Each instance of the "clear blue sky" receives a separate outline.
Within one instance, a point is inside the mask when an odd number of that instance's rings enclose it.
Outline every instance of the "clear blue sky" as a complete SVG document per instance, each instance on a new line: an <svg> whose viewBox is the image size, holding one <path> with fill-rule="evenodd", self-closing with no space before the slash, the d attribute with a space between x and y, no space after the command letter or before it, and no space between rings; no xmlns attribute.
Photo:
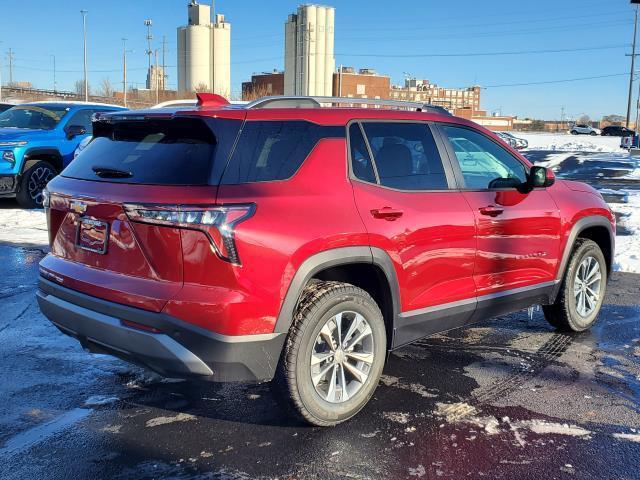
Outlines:
<svg viewBox="0 0 640 480"><path fill-rule="evenodd" d="M567 116L590 115L593 119L610 113L625 114L628 77L629 57L633 25L632 8L627 0L538 0L534 1L494 0L420 1L335 0L324 2L336 8L335 63L359 67L370 67L391 76L393 83L401 83L405 72L443 86L462 87L478 84L484 86L482 108L523 117L558 118L563 105ZM47 0L23 0L19 2L2 1L0 20L0 44L3 83L8 81L7 50L11 47L15 55L14 81L31 81L36 87L53 88L52 55L56 56L58 89L72 89L76 80L82 78L82 24L79 9L88 9L89 81L93 87L107 76L116 87L122 83L122 37L128 38L129 58L128 80L143 86L147 66L144 18L152 18L156 47L164 34L167 39L170 89L176 86L176 27L186 23L188 0L66 0L62 2ZM235 94L252 73L283 68L284 26L287 15L295 10L299 2L291 0L217 0L216 8L232 25L232 88ZM434 55L574 49L590 49L581 51L479 56L438 56ZM617 76L563 83L521 86L500 85L603 76Z"/></svg>

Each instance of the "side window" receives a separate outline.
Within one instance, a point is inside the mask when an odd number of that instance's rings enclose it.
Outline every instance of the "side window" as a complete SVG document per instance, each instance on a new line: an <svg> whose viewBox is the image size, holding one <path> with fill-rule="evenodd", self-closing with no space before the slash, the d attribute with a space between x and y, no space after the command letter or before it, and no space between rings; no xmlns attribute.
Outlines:
<svg viewBox="0 0 640 480"><path fill-rule="evenodd" d="M77 112L71 117L67 124L68 126L73 125L78 125L83 126L88 134L92 134L92 124L91 120L94 110L85 109Z"/></svg>
<svg viewBox="0 0 640 480"><path fill-rule="evenodd" d="M442 128L452 147L464 178L466 188L477 189L507 188L516 186L526 181L526 169L524 164L514 157L506 150L480 133L467 128L446 125Z"/></svg>
<svg viewBox="0 0 640 480"><path fill-rule="evenodd" d="M244 125L235 149L222 178L222 184L236 184L282 180L292 177L302 164L320 138L331 137L344 137L344 127L326 127L303 121L247 121Z"/></svg>
<svg viewBox="0 0 640 480"><path fill-rule="evenodd" d="M372 151L381 185L402 190L448 190L448 185L442 162L433 137L427 124L395 122L391 123L373 122L364 122L363 126Z"/></svg>
<svg viewBox="0 0 640 480"><path fill-rule="evenodd" d="M363 136L359 124L353 123L349 129L349 137L351 157L351 164L353 173L355 177L361 180L372 183L376 183L376 179L371 159Z"/></svg>

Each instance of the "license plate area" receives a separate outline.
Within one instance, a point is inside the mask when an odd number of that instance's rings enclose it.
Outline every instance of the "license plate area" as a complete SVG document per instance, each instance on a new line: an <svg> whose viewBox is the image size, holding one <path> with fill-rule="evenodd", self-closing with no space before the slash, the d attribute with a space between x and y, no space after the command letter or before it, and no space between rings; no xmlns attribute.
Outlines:
<svg viewBox="0 0 640 480"><path fill-rule="evenodd" d="M107 252L107 248L109 235L109 224L106 222L90 218L86 218L80 217L78 223L76 243L79 248L100 254L104 254Z"/></svg>

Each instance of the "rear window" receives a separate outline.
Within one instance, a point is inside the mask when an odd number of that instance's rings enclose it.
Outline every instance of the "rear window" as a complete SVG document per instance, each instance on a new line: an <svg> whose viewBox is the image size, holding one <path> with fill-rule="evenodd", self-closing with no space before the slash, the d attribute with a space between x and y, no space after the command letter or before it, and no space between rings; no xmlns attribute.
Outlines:
<svg viewBox="0 0 640 480"><path fill-rule="evenodd" d="M316 144L321 138L336 137L345 138L345 128L336 126L321 126L305 121L247 121L244 125L236 147L222 178L222 184L238 184L282 180L286 180L294 175Z"/></svg>
<svg viewBox="0 0 640 480"><path fill-rule="evenodd" d="M239 120L182 118L175 118L167 120L119 121L114 123L98 122L94 125L94 139L61 174L66 177L97 181L140 184L181 185L198 185L217 184L241 125Z"/></svg>

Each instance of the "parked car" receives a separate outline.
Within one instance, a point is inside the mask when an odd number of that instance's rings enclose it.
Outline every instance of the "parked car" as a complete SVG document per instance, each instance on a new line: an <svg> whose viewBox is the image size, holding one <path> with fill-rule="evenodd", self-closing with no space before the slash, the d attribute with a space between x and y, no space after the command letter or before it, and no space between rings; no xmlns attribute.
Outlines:
<svg viewBox="0 0 640 480"><path fill-rule="evenodd" d="M600 135L601 131L589 125L583 124L576 124L571 127L570 132L573 135L583 134L588 135Z"/></svg>
<svg viewBox="0 0 640 480"><path fill-rule="evenodd" d="M600 194L585 183L556 179L550 169L534 165L487 130L471 121L439 113L381 108L323 108L314 97L285 98L282 109L272 97L232 108L221 96L200 94L198 107L168 114L150 110L104 115L94 123L93 141L47 188L45 200L51 251L41 262L37 299L41 310L62 332L75 337L90 351L115 355L172 377L195 377L217 381L268 381L291 414L314 425L333 425L351 418L365 406L376 390L388 352L432 334L542 303L546 319L561 331L578 332L591 328L600 311L612 265L616 219Z"/></svg>
<svg viewBox="0 0 640 480"><path fill-rule="evenodd" d="M493 133L510 146L515 149L517 144L516 140L502 131L494 131Z"/></svg>
<svg viewBox="0 0 640 480"><path fill-rule="evenodd" d="M43 201L42 192L47 182L60 172L73 158L73 154L78 144L87 136L91 135L91 116L97 112L125 110L117 106L80 102L33 102L12 107L0 114L0 197L16 197L19 204L27 209L41 207Z"/></svg>
<svg viewBox="0 0 640 480"><path fill-rule="evenodd" d="M78 145L74 151L73 156L74 161L80 153L86 148L91 141L93 137L89 135L82 139L82 140Z"/></svg>
<svg viewBox="0 0 640 480"><path fill-rule="evenodd" d="M604 136L614 136L623 137L632 136L636 133L634 131L626 127L622 126L617 126L611 125L603 128L601 135Z"/></svg>
<svg viewBox="0 0 640 480"><path fill-rule="evenodd" d="M524 139L515 136L509 132L500 131L493 132L504 140L508 144L513 148L519 150L524 149L528 147L528 141Z"/></svg>
<svg viewBox="0 0 640 480"><path fill-rule="evenodd" d="M14 106L15 105L4 103L0 103L0 113L5 111Z"/></svg>

